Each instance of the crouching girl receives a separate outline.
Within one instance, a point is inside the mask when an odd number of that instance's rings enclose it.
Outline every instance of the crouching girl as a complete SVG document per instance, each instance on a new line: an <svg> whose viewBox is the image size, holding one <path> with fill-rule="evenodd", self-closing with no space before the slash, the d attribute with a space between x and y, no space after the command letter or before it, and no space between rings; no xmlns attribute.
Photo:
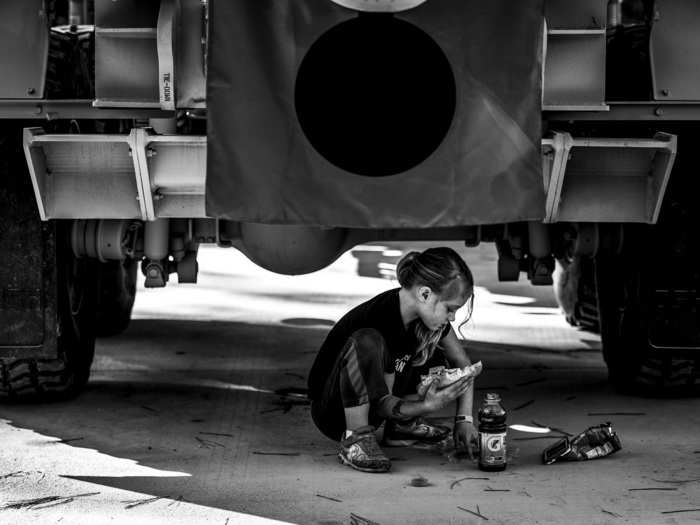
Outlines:
<svg viewBox="0 0 700 525"><path fill-rule="evenodd" d="M473 378L463 378L440 390L434 382L421 397L416 394L416 384L431 365L448 363L452 367L464 367L471 364L450 323L455 320L456 311L466 305L470 316L473 304L473 278L470 269L454 250L443 247L408 253L397 265L397 276L400 287L380 294L350 311L332 328L320 349L309 375L308 386L313 421L323 434L340 442L339 460L353 468L367 472L387 472L392 465L377 443L375 431L385 420L384 444L391 446L409 445L418 441L432 443L441 441L449 435L450 428L427 423L421 416L437 411L457 399L453 434L455 445L469 451L477 436L472 417Z"/></svg>

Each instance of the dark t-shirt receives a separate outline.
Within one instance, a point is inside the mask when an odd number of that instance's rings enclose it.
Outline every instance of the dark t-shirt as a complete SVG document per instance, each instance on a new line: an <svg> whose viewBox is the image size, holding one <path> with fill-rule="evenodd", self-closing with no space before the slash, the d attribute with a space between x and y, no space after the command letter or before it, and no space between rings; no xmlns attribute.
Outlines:
<svg viewBox="0 0 700 525"><path fill-rule="evenodd" d="M401 316L399 298L399 287L382 293L352 309L340 319L330 331L321 347L310 372L308 380L309 398L318 399L335 363L338 356L352 333L363 328L374 328L382 335L391 358L391 369L383 371L388 374L396 373L394 392L398 389L404 390L404 379L408 377L413 367L411 361L418 344L414 330L414 324L420 320L413 321L406 329ZM448 323L443 333L443 337L449 332L450 326Z"/></svg>

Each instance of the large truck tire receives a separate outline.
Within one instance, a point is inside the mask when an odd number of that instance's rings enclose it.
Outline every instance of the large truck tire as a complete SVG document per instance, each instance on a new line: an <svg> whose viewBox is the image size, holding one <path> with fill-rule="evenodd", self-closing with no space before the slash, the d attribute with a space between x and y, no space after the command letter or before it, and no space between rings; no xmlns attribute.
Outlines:
<svg viewBox="0 0 700 525"><path fill-rule="evenodd" d="M69 241L70 221L41 222L21 143L21 123L7 123L0 133L0 242L4 254L0 261L0 402L49 401L69 398L79 393L87 383L93 358L95 341L96 273L94 261L74 257Z"/></svg>
<svg viewBox="0 0 700 525"><path fill-rule="evenodd" d="M98 285L99 289L96 319L96 333L98 337L106 337L116 335L126 330L130 321L136 293L138 262L133 259L126 259L122 261L109 261L98 265Z"/></svg>
<svg viewBox="0 0 700 525"><path fill-rule="evenodd" d="M556 301L563 312L567 321L571 325L593 333L600 333L598 306L596 293L593 258L575 255L569 258L556 259L556 270L554 274L554 293Z"/></svg>
<svg viewBox="0 0 700 525"><path fill-rule="evenodd" d="M94 355L95 335L94 331L97 293L95 261L75 258L70 249L67 225L58 223L55 227L56 255L56 294L57 334L55 346L56 357L19 357L11 359L0 359L0 400L8 402L40 402L70 399L79 394L87 384Z"/></svg>
<svg viewBox="0 0 700 525"><path fill-rule="evenodd" d="M631 258L614 259L601 257L596 259L595 266L603 355L608 368L610 382L622 393L658 396L697 395L700 391L700 354L688 344L693 336L685 336L681 333L677 339L668 343L652 342L658 334L656 327L675 322L666 312L660 311L653 294L659 285L652 278L654 269L648 267Z"/></svg>

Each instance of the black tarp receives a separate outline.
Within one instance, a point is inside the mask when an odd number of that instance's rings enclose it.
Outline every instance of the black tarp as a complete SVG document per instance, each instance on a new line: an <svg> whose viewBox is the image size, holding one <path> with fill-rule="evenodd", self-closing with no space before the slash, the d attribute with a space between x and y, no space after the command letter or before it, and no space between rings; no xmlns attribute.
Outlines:
<svg viewBox="0 0 700 525"><path fill-rule="evenodd" d="M378 228L440 227L542 219L544 207L541 153L541 66L543 29L542 0L430 0L416 8L394 15L426 32L438 44L451 64L456 84L456 111L446 136L432 155L415 167L388 177L366 177L342 170L318 153L303 133L295 111L294 91L297 72L310 46L332 27L359 15L328 0L213 0L210 4L210 23L207 92L208 117L207 212L211 216L247 222Z"/></svg>

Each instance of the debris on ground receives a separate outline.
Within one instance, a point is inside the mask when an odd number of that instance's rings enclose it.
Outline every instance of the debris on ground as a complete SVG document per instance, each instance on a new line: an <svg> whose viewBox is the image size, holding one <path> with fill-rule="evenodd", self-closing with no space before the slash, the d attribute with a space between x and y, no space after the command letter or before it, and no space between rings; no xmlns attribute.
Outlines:
<svg viewBox="0 0 700 525"><path fill-rule="evenodd" d="M21 471L16 471L4 475L0 475L0 479L4 479L13 477L17 477L25 475L29 474L27 473L29 472Z"/></svg>
<svg viewBox="0 0 700 525"><path fill-rule="evenodd" d="M432 485L427 478L424 477L419 475L419 476L414 478L410 480L409 484L414 487L425 487L430 486Z"/></svg>
<svg viewBox="0 0 700 525"><path fill-rule="evenodd" d="M169 507L173 505L178 505L182 502L184 501L184 497L181 494L177 499L168 504L168 508Z"/></svg>
<svg viewBox="0 0 700 525"><path fill-rule="evenodd" d="M218 442L212 440L201 438L195 435L195 439L200 443L200 448L213 448L217 446L224 448L226 447L222 444Z"/></svg>
<svg viewBox="0 0 700 525"><path fill-rule="evenodd" d="M130 509L141 505L148 504L155 502L164 498L157 495L157 497L153 497L140 500L122 501L122 503L126 503L125 509Z"/></svg>
<svg viewBox="0 0 700 525"><path fill-rule="evenodd" d="M696 478L681 480L667 480L653 479L653 478L650 480L656 482L661 483L682 484L697 482L700 481L700 478Z"/></svg>
<svg viewBox="0 0 700 525"><path fill-rule="evenodd" d="M310 405L310 401L308 398L308 390L304 388L292 387L286 387L275 390L274 393L280 396L273 404L278 405L272 408L260 411L261 414L264 414L277 411L282 411L283 413L287 413L296 406L306 406Z"/></svg>
<svg viewBox="0 0 700 525"><path fill-rule="evenodd" d="M50 507L60 504L72 502L77 498L92 496L100 494L99 492L93 492L91 493L85 493L68 496L49 496L9 502L0 507L1 510L20 509L24 508L39 509ZM46 505L50 503L52 505Z"/></svg>
<svg viewBox="0 0 700 525"><path fill-rule="evenodd" d="M379 523L368 519L353 513L350 514L351 525L380 525Z"/></svg>
<svg viewBox="0 0 700 525"><path fill-rule="evenodd" d="M478 505L476 506L477 510L475 511L470 510L460 506L456 507L461 510L488 521L490 519L480 513L480 510Z"/></svg>
<svg viewBox="0 0 700 525"><path fill-rule="evenodd" d="M700 508L695 508L697 509L684 509L680 510L664 511L660 512L663 514L673 514L677 513L694 512L700 512Z"/></svg>
<svg viewBox="0 0 700 525"><path fill-rule="evenodd" d="M678 490L677 488L673 487L646 487L642 488L631 488L627 490L629 491L674 491Z"/></svg>
<svg viewBox="0 0 700 525"><path fill-rule="evenodd" d="M462 481L471 480L490 480L490 478L486 477L465 477L457 480L451 483L450 487L451 491L455 486L459 485Z"/></svg>
<svg viewBox="0 0 700 525"><path fill-rule="evenodd" d="M601 508L601 511L612 516L617 518L621 518L623 516L621 515L611 511L606 510Z"/></svg>
<svg viewBox="0 0 700 525"><path fill-rule="evenodd" d="M566 437L560 441L549 446L543 451L542 458L543 462L548 465L560 460L567 461L582 461L605 457L622 449L619 437L614 431L610 423L606 422L589 428L572 438Z"/></svg>
<svg viewBox="0 0 700 525"><path fill-rule="evenodd" d="M316 496L321 498L336 502L342 502L342 500L328 496L327 496L320 494L316 494Z"/></svg>

